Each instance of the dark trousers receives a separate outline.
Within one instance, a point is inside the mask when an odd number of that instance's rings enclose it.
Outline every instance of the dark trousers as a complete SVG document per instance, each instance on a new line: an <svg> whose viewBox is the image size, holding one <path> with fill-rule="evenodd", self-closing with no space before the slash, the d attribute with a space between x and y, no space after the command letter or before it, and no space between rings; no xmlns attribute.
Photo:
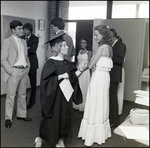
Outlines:
<svg viewBox="0 0 150 148"><path fill-rule="evenodd" d="M29 102L29 104L34 104L35 103L36 95L36 79L37 69L30 69L28 76L29 74L29 76L31 88L31 92Z"/></svg>
<svg viewBox="0 0 150 148"><path fill-rule="evenodd" d="M116 82L110 82L110 86L109 99L110 100L109 105L109 114L110 124L112 124L118 126L119 124L118 108L118 100L117 96L118 84L120 83Z"/></svg>

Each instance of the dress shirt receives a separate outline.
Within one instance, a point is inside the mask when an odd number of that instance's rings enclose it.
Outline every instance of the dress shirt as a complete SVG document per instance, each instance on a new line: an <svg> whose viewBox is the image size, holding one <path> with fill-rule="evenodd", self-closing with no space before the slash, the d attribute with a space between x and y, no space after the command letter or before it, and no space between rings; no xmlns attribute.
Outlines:
<svg viewBox="0 0 150 148"><path fill-rule="evenodd" d="M118 40L117 38L113 43L112 46L113 47Z"/></svg>
<svg viewBox="0 0 150 148"><path fill-rule="evenodd" d="M25 36L26 41L28 41L31 35L31 33L29 36Z"/></svg>
<svg viewBox="0 0 150 148"><path fill-rule="evenodd" d="M17 38L17 37L13 35L14 38L18 48L18 60L14 65L14 66L18 66L23 65L25 68L27 65L27 61L26 63L24 52L24 48L23 43L22 43L20 38Z"/></svg>

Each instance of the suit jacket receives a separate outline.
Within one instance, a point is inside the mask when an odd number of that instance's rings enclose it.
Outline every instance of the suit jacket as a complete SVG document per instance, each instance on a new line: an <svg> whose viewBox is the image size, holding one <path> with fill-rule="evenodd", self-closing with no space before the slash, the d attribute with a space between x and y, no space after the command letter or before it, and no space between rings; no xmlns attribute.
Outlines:
<svg viewBox="0 0 150 148"><path fill-rule="evenodd" d="M38 47L39 39L39 38L32 34L31 35L28 41L27 42L27 46L29 49L28 50L28 54L31 67L29 68L34 69L38 69L39 67L38 60L36 52Z"/></svg>
<svg viewBox="0 0 150 148"><path fill-rule="evenodd" d="M113 63L113 67L110 72L110 78L111 82L122 82L122 68L123 64L126 51L126 45L120 41L118 40L112 48L113 48L113 58L112 56Z"/></svg>
<svg viewBox="0 0 150 148"><path fill-rule="evenodd" d="M16 43L12 35L11 37L10 37L6 39L4 39L1 50L1 65L3 66L4 70L4 75L3 80L6 81L7 81L9 77L13 71L13 67L16 62L17 62L18 58L18 48ZM29 67L30 67L30 64L29 59L27 55L27 44L25 40L21 39L22 42L24 46L24 53L26 61Z"/></svg>

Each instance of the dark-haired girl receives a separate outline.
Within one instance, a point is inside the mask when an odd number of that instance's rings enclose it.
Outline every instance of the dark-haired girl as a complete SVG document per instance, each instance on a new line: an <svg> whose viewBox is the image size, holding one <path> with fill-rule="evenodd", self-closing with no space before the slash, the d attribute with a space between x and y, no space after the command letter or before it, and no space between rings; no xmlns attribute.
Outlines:
<svg viewBox="0 0 150 148"><path fill-rule="evenodd" d="M80 48L79 52L77 56L77 67L79 70L86 61L88 64L91 59L92 53L89 40L89 39L84 37L80 40L79 47L80 45L79 49ZM91 70L87 69L77 78L79 79L79 83L82 93L83 99L83 103L78 105L74 104L73 103L73 108L80 111L84 111L85 104L87 92L88 87L90 80L90 71Z"/></svg>

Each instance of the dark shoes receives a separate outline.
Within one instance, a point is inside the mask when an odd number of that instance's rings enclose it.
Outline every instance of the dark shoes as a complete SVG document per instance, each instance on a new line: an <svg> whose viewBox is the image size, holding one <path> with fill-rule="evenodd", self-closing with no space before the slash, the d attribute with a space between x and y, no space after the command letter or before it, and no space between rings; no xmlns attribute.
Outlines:
<svg viewBox="0 0 150 148"><path fill-rule="evenodd" d="M5 127L7 128L11 128L12 124L11 120L7 119L5 122ZM33 120L30 118L26 118L28 117L24 118L17 117L18 120L31 121Z"/></svg>
<svg viewBox="0 0 150 148"><path fill-rule="evenodd" d="M28 121L32 121L32 119L30 118L24 117L26 118L17 117L17 120L21 120Z"/></svg>
<svg viewBox="0 0 150 148"><path fill-rule="evenodd" d="M27 108L30 108L34 105L29 103L27 106Z"/></svg>
<svg viewBox="0 0 150 148"><path fill-rule="evenodd" d="M7 128L11 128L12 123L8 118L5 122L5 127Z"/></svg>

